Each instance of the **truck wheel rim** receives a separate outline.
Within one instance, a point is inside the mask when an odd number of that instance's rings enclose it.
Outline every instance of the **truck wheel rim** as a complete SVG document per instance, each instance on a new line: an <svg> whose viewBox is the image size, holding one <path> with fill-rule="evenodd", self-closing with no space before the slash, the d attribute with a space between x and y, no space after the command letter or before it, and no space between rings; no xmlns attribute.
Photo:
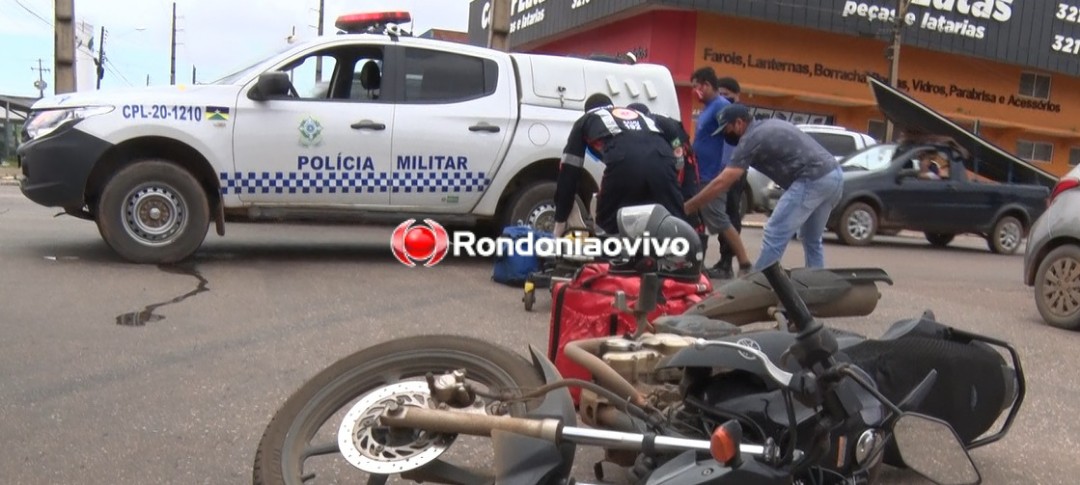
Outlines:
<svg viewBox="0 0 1080 485"><path fill-rule="evenodd" d="M552 232L554 229L555 205L548 203L538 205L530 212L526 222L530 226L541 231Z"/></svg>
<svg viewBox="0 0 1080 485"><path fill-rule="evenodd" d="M1043 297L1050 312L1060 317L1070 317L1080 311L1080 261L1070 258L1061 258L1051 264L1044 277Z"/></svg>
<svg viewBox="0 0 1080 485"><path fill-rule="evenodd" d="M145 186L135 189L129 196L123 212L125 227L130 235L142 244L155 246L168 244L180 234L186 220L186 208L183 201L175 191L165 186Z"/></svg>
<svg viewBox="0 0 1080 485"><path fill-rule="evenodd" d="M872 216L866 211L860 210L852 213L848 219L847 226L848 233L854 238L858 240L864 240L869 236L873 228Z"/></svg>
<svg viewBox="0 0 1080 485"><path fill-rule="evenodd" d="M1016 224L1011 222L1004 225L998 236L999 246L1006 251L1010 251L1018 246L1021 238L1020 232L1020 227Z"/></svg>

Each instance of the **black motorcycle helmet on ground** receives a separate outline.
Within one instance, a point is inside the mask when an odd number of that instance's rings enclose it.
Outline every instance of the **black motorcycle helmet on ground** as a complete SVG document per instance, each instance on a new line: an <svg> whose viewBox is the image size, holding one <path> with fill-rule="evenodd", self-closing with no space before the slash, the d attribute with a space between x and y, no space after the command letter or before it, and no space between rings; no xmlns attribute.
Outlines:
<svg viewBox="0 0 1080 485"><path fill-rule="evenodd" d="M638 273L657 272L660 276L695 281L700 277L704 256L700 237L689 223L673 215L660 204L649 204L624 207L618 211L617 223L619 230L618 236L626 241L637 239L641 239L642 243L635 254L628 254L626 244L623 245L624 255L617 261L612 262L612 271ZM666 242L666 247L662 248L651 246L653 240L657 247Z"/></svg>

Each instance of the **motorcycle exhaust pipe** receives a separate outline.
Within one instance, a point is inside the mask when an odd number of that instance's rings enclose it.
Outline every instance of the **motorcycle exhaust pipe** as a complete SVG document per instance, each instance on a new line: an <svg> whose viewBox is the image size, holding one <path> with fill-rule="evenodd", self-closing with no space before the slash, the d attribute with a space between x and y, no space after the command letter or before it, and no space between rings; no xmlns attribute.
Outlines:
<svg viewBox="0 0 1080 485"><path fill-rule="evenodd" d="M493 430L500 430L557 443L570 442L581 445L589 445L612 449L643 451L646 447L659 452L710 451L710 440L700 440L566 426L556 419L531 419L475 414L390 404L380 419L380 423L388 426L418 429L436 432L490 437ZM757 456L765 455L765 447L761 445L739 444L741 453Z"/></svg>
<svg viewBox="0 0 1080 485"><path fill-rule="evenodd" d="M598 338L570 341L564 348L565 355L571 360L586 369L600 385L618 394L621 398L626 399L638 406L643 406L647 404L646 398L629 382L606 363L599 356L601 344L615 337L602 337Z"/></svg>

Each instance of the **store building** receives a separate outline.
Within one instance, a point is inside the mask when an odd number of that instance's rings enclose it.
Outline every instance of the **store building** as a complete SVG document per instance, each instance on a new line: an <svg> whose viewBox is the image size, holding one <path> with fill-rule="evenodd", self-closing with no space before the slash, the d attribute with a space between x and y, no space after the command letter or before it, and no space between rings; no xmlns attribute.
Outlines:
<svg viewBox="0 0 1080 485"><path fill-rule="evenodd" d="M865 79L869 74L887 80L890 64L886 56L891 43L897 0L559 0L511 0L511 49L515 51L588 56L634 53L640 61L667 65L675 79L685 124L690 128L700 106L691 96L688 78L697 67L712 66L720 76L735 76L743 88L742 102L754 107L758 116L782 117L794 122L835 124L883 138L885 125ZM1006 150L1059 176L1080 162L1080 0L1073 0L1074 5L1048 0L912 0L904 19L898 75L901 90ZM492 0L473 0L470 15L470 44L485 45Z"/></svg>

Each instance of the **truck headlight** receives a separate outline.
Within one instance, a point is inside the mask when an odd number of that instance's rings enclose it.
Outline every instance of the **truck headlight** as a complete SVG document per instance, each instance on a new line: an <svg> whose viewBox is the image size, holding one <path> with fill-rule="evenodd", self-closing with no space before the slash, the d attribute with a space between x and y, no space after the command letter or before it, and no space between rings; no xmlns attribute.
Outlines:
<svg viewBox="0 0 1080 485"><path fill-rule="evenodd" d="M25 124L26 134L30 140L45 136L68 124L72 124L88 117L109 113L115 109L111 106L87 106L89 107L66 108L43 110L32 114Z"/></svg>

